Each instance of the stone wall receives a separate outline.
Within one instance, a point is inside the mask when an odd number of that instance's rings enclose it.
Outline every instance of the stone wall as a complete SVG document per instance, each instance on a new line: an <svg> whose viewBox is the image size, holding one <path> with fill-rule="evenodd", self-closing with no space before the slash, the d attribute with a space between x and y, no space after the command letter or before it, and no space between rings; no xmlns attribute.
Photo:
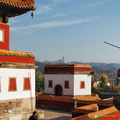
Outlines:
<svg viewBox="0 0 120 120"><path fill-rule="evenodd" d="M32 113L35 109L35 98L23 98L21 99L17 99L5 100L1 100L0 103L0 120L21 120L26 117L27 117L26 119L31 115L31 111ZM28 114L27 116L25 115Z"/></svg>

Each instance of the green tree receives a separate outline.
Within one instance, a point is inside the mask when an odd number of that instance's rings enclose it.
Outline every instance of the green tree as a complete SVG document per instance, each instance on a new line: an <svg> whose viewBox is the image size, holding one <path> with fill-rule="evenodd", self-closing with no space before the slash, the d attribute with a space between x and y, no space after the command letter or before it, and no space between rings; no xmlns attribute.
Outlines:
<svg viewBox="0 0 120 120"><path fill-rule="evenodd" d="M98 88L92 87L92 93L96 93L99 94L100 92L100 90Z"/></svg>
<svg viewBox="0 0 120 120"><path fill-rule="evenodd" d="M92 85L95 81L95 79L93 75L91 78Z"/></svg>
<svg viewBox="0 0 120 120"><path fill-rule="evenodd" d="M117 77L115 80L115 85L117 85L117 87L120 83L120 77Z"/></svg>
<svg viewBox="0 0 120 120"><path fill-rule="evenodd" d="M44 74L43 74L39 71L37 72L36 72L35 76L36 74L35 78L36 92L42 92L44 89Z"/></svg>
<svg viewBox="0 0 120 120"><path fill-rule="evenodd" d="M108 80L108 76L106 74L102 74L100 77L99 82L100 80L100 86L103 90L104 89L107 87Z"/></svg>
<svg viewBox="0 0 120 120"><path fill-rule="evenodd" d="M100 84L100 88L105 89L107 86L107 84L101 82Z"/></svg>
<svg viewBox="0 0 120 120"><path fill-rule="evenodd" d="M106 84L108 83L108 76L106 74L102 74L100 78L100 81Z"/></svg>
<svg viewBox="0 0 120 120"><path fill-rule="evenodd" d="M117 87L117 91L118 89L120 92L120 83Z"/></svg>

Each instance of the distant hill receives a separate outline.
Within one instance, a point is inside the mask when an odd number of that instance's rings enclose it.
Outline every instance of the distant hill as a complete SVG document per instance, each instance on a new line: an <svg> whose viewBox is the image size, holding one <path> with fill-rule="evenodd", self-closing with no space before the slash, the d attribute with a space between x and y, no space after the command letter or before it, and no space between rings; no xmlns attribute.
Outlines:
<svg viewBox="0 0 120 120"><path fill-rule="evenodd" d="M116 63L108 63L110 64L106 63L99 63L95 62L87 63L80 62L76 62L72 61L74 62L69 62L69 64L88 64L92 66L93 67L103 68L108 69L118 70L120 68L120 64Z"/></svg>
<svg viewBox="0 0 120 120"><path fill-rule="evenodd" d="M92 62L90 63L76 62L75 61L67 63L64 62L64 59L59 59L61 60L53 61L46 61L44 62L36 61L36 65L39 67L35 70L38 71L42 71L40 72L44 73L44 66L48 64L88 64L92 66L93 68L94 73L95 71L95 75L96 77L99 76L104 73L105 74L109 77L110 80L114 80L116 77L117 70L120 69L120 64L114 63L106 64L108 63L98 63Z"/></svg>
<svg viewBox="0 0 120 120"><path fill-rule="evenodd" d="M47 60L43 62L46 64L65 64L64 60L64 56L63 58L56 61L47 61Z"/></svg>
<svg viewBox="0 0 120 120"><path fill-rule="evenodd" d="M93 67L93 71L94 71L96 77L100 76L102 74L106 74L108 76L109 80L115 80L117 76L116 77L117 70L105 68L99 67Z"/></svg>
<svg viewBox="0 0 120 120"><path fill-rule="evenodd" d="M46 64L46 63L38 61L36 61L36 66L38 66L38 69L37 67L36 71L40 71L40 72L44 73L44 67Z"/></svg>

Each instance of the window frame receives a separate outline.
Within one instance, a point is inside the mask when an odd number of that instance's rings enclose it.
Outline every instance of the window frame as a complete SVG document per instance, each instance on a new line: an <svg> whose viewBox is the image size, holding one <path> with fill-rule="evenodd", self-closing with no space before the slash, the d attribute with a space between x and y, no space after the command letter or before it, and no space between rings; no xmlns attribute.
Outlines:
<svg viewBox="0 0 120 120"><path fill-rule="evenodd" d="M48 80L48 88L53 88L53 80Z"/></svg>
<svg viewBox="0 0 120 120"><path fill-rule="evenodd" d="M64 87L65 89L69 89L70 88L69 84L69 80L65 80L64 83Z"/></svg>
<svg viewBox="0 0 120 120"><path fill-rule="evenodd" d="M86 81L80 81L80 89L85 89L85 82ZM83 85L84 87L82 87L82 83L84 83Z"/></svg>
<svg viewBox="0 0 120 120"><path fill-rule="evenodd" d="M31 90L31 86L30 77L24 77L23 80L23 91L30 91ZM25 89L25 79L29 79L29 89Z"/></svg>
<svg viewBox="0 0 120 120"><path fill-rule="evenodd" d="M0 42L4 42L4 36L5 32L4 34L5 30L1 29L0 28L0 33L1 37L0 38Z"/></svg>
<svg viewBox="0 0 120 120"><path fill-rule="evenodd" d="M17 78L15 77L9 77L9 82L8 91L11 92L16 92L17 91ZM10 79L15 79L15 87L16 89L13 90L9 87L11 87L11 84Z"/></svg>

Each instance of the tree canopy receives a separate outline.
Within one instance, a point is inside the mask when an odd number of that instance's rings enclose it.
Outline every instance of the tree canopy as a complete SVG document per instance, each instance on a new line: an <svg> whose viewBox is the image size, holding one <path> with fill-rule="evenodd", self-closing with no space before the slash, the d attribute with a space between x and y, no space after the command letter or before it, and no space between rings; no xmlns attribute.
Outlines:
<svg viewBox="0 0 120 120"><path fill-rule="evenodd" d="M100 81L100 87L104 89L107 87L108 80L108 76L105 74L101 74L99 81Z"/></svg>
<svg viewBox="0 0 120 120"><path fill-rule="evenodd" d="M44 74L43 74L39 71L37 72L36 73L35 79L36 83L36 92L40 92L44 90Z"/></svg>
<svg viewBox="0 0 120 120"><path fill-rule="evenodd" d="M108 82L108 76L106 74L102 74L100 78L100 81L103 83L107 84Z"/></svg>
<svg viewBox="0 0 120 120"><path fill-rule="evenodd" d="M117 77L115 80L115 85L118 85L116 86L120 85L120 77Z"/></svg>

